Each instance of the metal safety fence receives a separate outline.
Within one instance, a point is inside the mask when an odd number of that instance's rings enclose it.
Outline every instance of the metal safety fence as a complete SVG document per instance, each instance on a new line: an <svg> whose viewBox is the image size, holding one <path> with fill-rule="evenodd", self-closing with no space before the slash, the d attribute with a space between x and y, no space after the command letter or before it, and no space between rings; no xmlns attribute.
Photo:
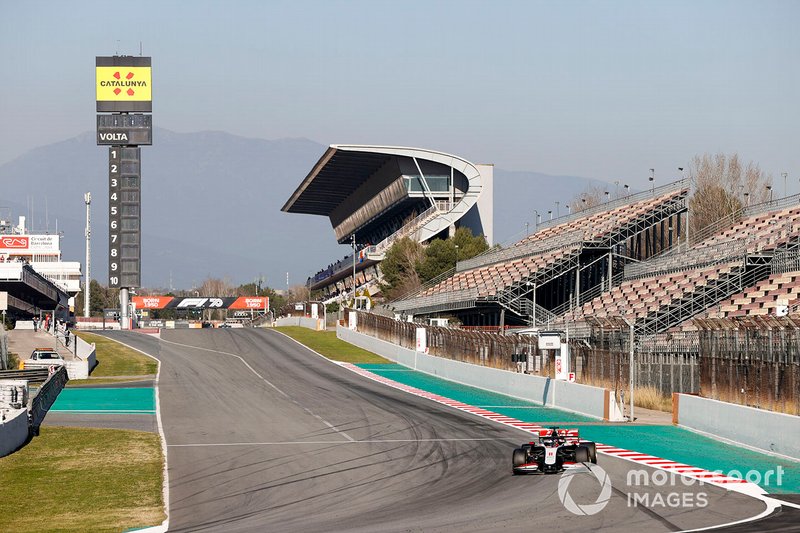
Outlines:
<svg viewBox="0 0 800 533"><path fill-rule="evenodd" d="M800 416L800 327L760 328L742 327L736 329L701 330L699 334L700 351L703 355L701 369L700 388L704 397L782 412Z"/></svg>
<svg viewBox="0 0 800 533"><path fill-rule="evenodd" d="M591 335L570 339L571 369L579 383L605 387L617 392L629 390L632 360L635 388L652 388L665 398L676 392L699 394L707 398L800 415L800 318L695 319L699 331L685 331L646 336L633 334L633 355L631 359L631 329L624 321L607 319L591 324ZM535 336L508 332L488 332L431 326L394 320L388 317L358 312L358 331L409 349L416 349L416 329L425 327L428 353L439 357L511 371L524 372L553 378L555 374L555 350L540 350Z"/></svg>

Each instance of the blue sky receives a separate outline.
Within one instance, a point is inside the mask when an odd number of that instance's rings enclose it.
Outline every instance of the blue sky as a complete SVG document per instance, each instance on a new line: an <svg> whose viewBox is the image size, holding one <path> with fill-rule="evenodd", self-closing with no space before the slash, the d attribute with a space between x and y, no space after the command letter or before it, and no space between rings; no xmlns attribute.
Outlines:
<svg viewBox="0 0 800 533"><path fill-rule="evenodd" d="M0 43L2 70L0 89L0 165L32 148L94 129L94 56L138 53L140 40L145 54L153 57L154 123L179 132L218 130L259 138L305 137L323 143L380 143L428 147L453 152L478 163L493 163L501 168L583 176L647 187L648 168L655 168L657 182L671 181L695 154L738 151L743 159L756 161L779 182L782 171L790 174L790 192L800 191L800 107L797 100L800 83L800 1L572 2L262 1L17 2L5 0L0 3Z"/></svg>

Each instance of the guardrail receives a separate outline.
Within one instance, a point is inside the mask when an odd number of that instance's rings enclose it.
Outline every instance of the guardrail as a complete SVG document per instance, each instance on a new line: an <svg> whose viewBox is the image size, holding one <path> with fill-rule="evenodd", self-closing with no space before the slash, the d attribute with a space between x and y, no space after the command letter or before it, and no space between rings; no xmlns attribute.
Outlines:
<svg viewBox="0 0 800 533"><path fill-rule="evenodd" d="M23 379L32 382L45 382L50 376L49 368L37 368L35 369L11 370L6 370L0 371L0 379Z"/></svg>

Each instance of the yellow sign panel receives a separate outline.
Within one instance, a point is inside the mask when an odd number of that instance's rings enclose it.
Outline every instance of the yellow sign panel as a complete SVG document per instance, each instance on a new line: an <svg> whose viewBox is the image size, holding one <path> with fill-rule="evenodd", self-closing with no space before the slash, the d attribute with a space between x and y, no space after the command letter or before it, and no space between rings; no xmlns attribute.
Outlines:
<svg viewBox="0 0 800 533"><path fill-rule="evenodd" d="M151 67L102 66L104 67L96 67L96 101L151 101Z"/></svg>

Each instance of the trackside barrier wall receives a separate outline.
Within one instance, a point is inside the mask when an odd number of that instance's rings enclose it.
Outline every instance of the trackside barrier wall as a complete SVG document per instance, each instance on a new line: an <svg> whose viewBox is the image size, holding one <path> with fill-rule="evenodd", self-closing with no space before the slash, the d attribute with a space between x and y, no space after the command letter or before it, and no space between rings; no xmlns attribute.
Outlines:
<svg viewBox="0 0 800 533"><path fill-rule="evenodd" d="M43 383L35 397L31 400L30 415L30 433L33 437L39 434L39 427L45 416L48 411L57 398L59 394L69 380L67 372L64 367L60 367Z"/></svg>
<svg viewBox="0 0 800 533"><path fill-rule="evenodd" d="M303 327L317 331L326 330L325 326L324 319L317 319L305 317L284 317L276 319L276 326L298 326Z"/></svg>
<svg viewBox="0 0 800 533"><path fill-rule="evenodd" d="M715 400L692 395L674 393L673 398L673 422L688 429L720 437L750 447L800 460L800 417Z"/></svg>
<svg viewBox="0 0 800 533"><path fill-rule="evenodd" d="M0 410L0 458L12 453L26 442L29 434L28 421L28 411L26 407L22 409L16 409Z"/></svg>
<svg viewBox="0 0 800 533"><path fill-rule="evenodd" d="M601 419L622 420L622 416L613 400L611 393L606 389L562 381L558 381L543 377L486 367L434 356L419 352L351 330L346 327L337 326L337 337L345 341L380 355L407 367L448 380L494 392L504 394Z"/></svg>

